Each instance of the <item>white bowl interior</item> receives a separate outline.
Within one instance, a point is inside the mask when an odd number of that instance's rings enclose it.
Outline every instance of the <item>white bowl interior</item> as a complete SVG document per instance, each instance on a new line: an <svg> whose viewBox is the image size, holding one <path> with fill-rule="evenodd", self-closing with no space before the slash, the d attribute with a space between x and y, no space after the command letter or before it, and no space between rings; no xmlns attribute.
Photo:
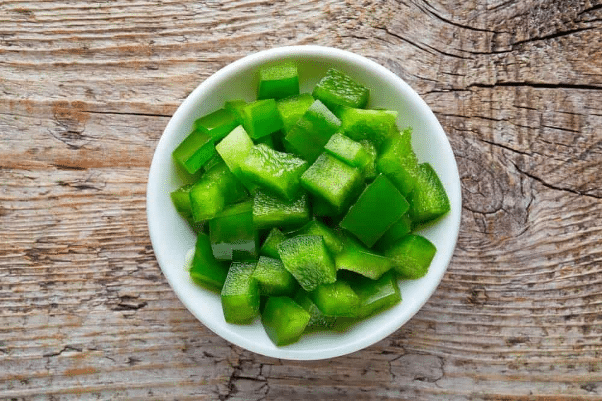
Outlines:
<svg viewBox="0 0 602 401"><path fill-rule="evenodd" d="M453 254L459 229L461 208L461 190L457 167L451 147L442 128L427 105L404 81L383 67L363 57L341 50L316 46L297 46L272 49L254 54L237 61L219 71L196 88L177 110L167 126L157 146L150 170L147 191L147 212L150 235L156 257L165 276L181 301L204 325L223 338L250 351L269 356L286 359L311 360L330 358L357 351L388 336L410 319L430 297L439 283ZM399 282L403 301L393 308L355 325L343 333L331 333L327 332L304 335L299 342L283 347L276 347L268 338L259 320L250 325L232 325L224 321L219 295L200 288L192 282L185 267L196 237L185 221L178 215L171 203L169 193L183 184L171 159L171 152L190 132L194 120L223 106L225 101L240 98L250 101L255 99L258 80L257 71L261 65L294 59L298 64L302 92L309 92L330 67L338 68L371 89L369 107L381 107L399 111L398 124L400 128L413 127L413 146L420 162L430 162L438 174L448 194L452 211L436 224L420 232L436 245L437 253L426 276L418 280Z"/></svg>

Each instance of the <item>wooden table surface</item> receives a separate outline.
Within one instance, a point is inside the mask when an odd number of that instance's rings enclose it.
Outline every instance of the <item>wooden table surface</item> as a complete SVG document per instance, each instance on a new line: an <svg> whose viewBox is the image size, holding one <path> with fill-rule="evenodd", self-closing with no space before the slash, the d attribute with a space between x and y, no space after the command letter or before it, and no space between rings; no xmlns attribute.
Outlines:
<svg viewBox="0 0 602 401"><path fill-rule="evenodd" d="M540 0L258 1L254 0L181 2L167 0L63 1L0 0L0 399L271 399L554 400L602 400L602 2L598 0ZM150 244L145 213L145 188L154 149L173 111L196 86L227 63L271 46L318 44L349 50L381 63L408 82L432 108L447 133L458 162L463 188L462 226L452 263L433 297L414 318L387 339L354 354L325 361L294 362L262 357L234 346L209 331L183 307L161 273Z"/></svg>

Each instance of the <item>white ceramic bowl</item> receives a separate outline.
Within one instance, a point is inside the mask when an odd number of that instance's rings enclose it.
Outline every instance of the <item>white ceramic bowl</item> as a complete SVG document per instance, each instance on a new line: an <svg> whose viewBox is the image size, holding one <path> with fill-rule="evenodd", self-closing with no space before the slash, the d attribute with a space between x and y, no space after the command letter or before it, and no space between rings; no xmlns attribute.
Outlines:
<svg viewBox="0 0 602 401"><path fill-rule="evenodd" d="M460 224L461 206L461 190L457 166L447 137L436 118L424 101L400 78L382 66L361 56L337 49L317 46L295 46L271 49L248 56L229 65L217 72L196 88L179 107L169 122L158 144L151 165L147 190L147 213L150 235L155 254L163 273L181 301L204 325L221 337L241 347L260 354L283 359L312 360L330 358L350 353L374 344L397 330L419 310L433 293L440 282L454 251ZM172 151L190 132L194 120L223 106L226 100L241 98L251 101L255 99L259 66L283 60L294 60L298 63L301 92L309 92L330 67L340 69L371 89L368 108L381 107L399 111L398 124L401 128L413 126L413 146L420 162L430 162L439 175L451 202L451 212L436 224L420 232L436 245L437 253L426 276L417 280L400 282L403 301L395 307L355 325L343 333L326 332L304 335L299 342L278 348L268 338L259 320L250 325L236 325L225 323L219 296L194 285L185 269L187 255L194 246L195 235L171 204L169 193L182 185L171 158Z"/></svg>

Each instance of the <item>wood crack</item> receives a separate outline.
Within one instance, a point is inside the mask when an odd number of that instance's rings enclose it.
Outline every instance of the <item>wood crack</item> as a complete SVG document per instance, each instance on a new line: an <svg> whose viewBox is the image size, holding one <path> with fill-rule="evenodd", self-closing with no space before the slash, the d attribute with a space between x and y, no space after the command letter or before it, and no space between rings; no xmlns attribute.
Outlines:
<svg viewBox="0 0 602 401"><path fill-rule="evenodd" d="M530 38L515 42L511 45L514 46L512 47L524 44L529 43L554 39L563 37L564 36L568 36L577 33L591 30L600 28L596 27L583 27L581 28L577 28L569 30L556 32L545 36L537 37Z"/></svg>
<svg viewBox="0 0 602 401"><path fill-rule="evenodd" d="M500 82L496 82L492 84L474 83L467 85L466 88L488 88L490 89L498 87L527 87L539 89L563 89L586 90L593 90L597 91L602 90L602 86L594 85L581 84L559 83L532 82L528 81L504 81Z"/></svg>
<svg viewBox="0 0 602 401"><path fill-rule="evenodd" d="M598 200L602 199L602 196L597 195L585 192L576 190L571 188L563 187L553 184L547 182L541 178L523 170L523 169L519 168L518 165L511 160L508 162L512 163L518 172L538 182L547 188L558 191L562 191L567 192L581 196L589 197Z"/></svg>

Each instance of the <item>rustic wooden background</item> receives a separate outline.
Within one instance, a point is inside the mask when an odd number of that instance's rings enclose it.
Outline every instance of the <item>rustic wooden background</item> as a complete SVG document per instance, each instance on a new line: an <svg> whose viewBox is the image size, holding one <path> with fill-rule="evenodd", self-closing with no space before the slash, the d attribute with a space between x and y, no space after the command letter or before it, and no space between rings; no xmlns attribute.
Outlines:
<svg viewBox="0 0 602 401"><path fill-rule="evenodd" d="M598 0L392 0L270 1L256 0L175 2L169 0L37 1L0 0L0 399L268 399L565 400L602 400L602 2ZM462 229L451 266L434 296L408 324L380 343L348 356L320 362L289 362L258 356L225 342L200 324L177 300L158 267L148 237L145 210L146 181L153 151L170 116L195 86L223 66L250 53L279 45L318 44L351 50L383 64L408 82L430 105L447 132L458 161L463 187Z"/></svg>

